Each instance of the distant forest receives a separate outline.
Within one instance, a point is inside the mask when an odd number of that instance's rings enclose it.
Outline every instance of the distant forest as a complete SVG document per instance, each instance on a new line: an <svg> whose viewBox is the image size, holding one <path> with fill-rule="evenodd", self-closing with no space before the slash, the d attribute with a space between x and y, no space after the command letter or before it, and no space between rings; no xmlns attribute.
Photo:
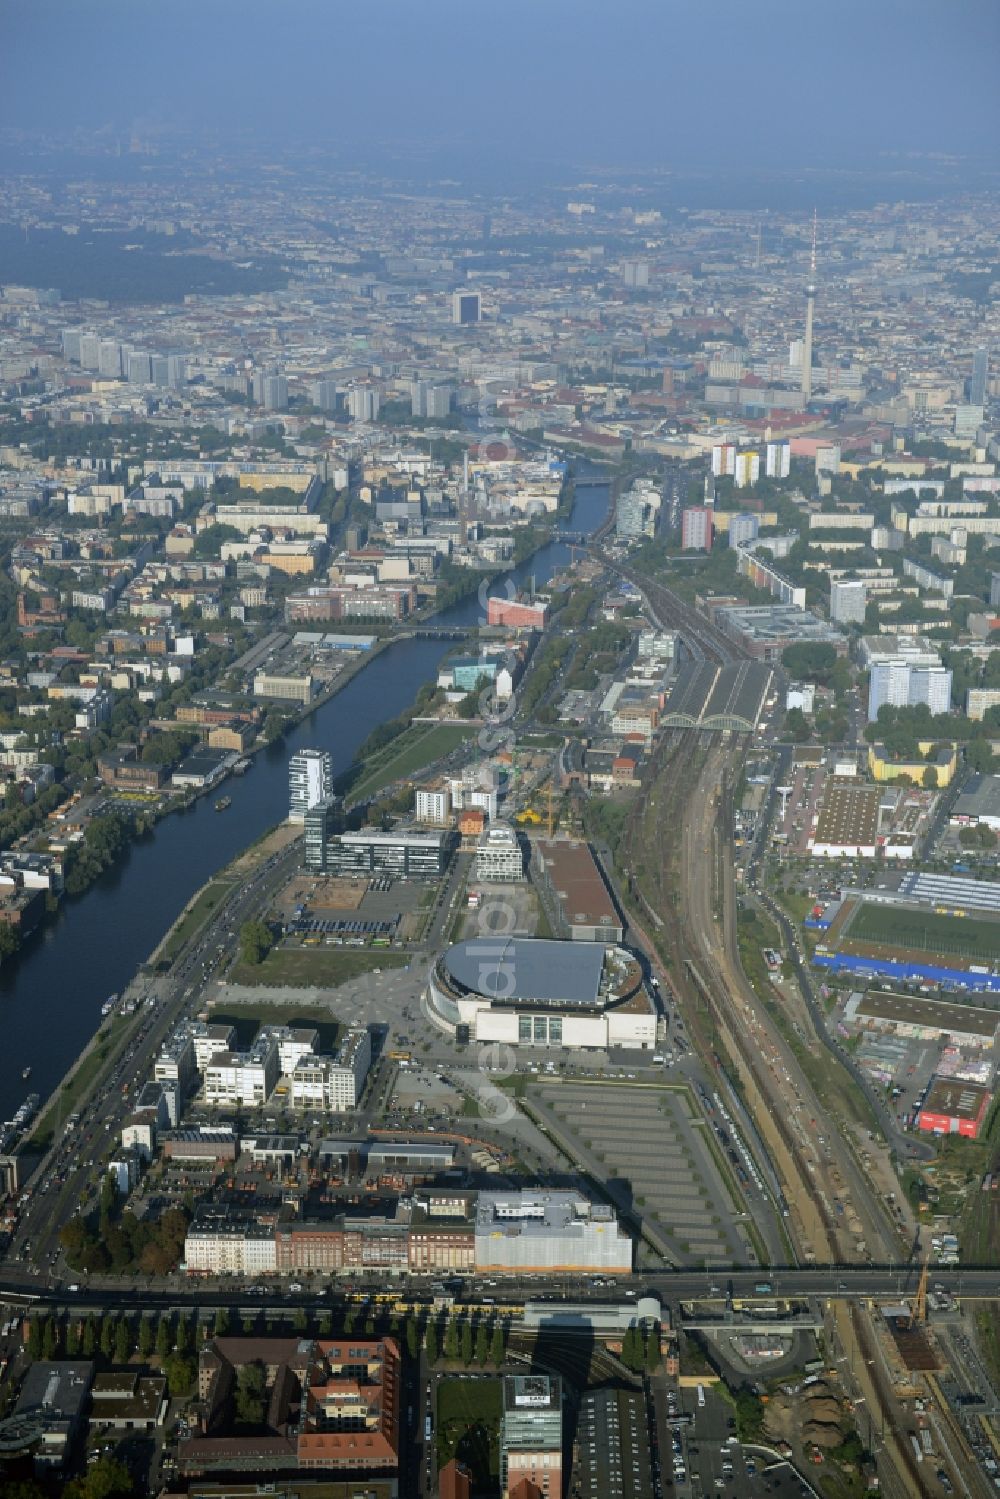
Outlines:
<svg viewBox="0 0 1000 1499"><path fill-rule="evenodd" d="M142 231L95 233L90 229L71 236L59 230L28 229L0 224L0 282L60 290L64 299L94 298L116 303L170 303L190 294L221 295L266 291L285 286L288 276L276 261L257 258L248 269L195 252L176 254L192 243L185 237L146 234Z"/></svg>

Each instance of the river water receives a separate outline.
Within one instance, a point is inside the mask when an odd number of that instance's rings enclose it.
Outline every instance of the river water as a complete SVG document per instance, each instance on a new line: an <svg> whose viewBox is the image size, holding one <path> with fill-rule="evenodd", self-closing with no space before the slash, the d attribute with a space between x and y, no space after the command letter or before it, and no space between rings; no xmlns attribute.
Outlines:
<svg viewBox="0 0 1000 1499"><path fill-rule="evenodd" d="M47 1097L100 1025L100 1006L109 994L122 990L197 889L255 839L287 815L287 762L294 750L311 745L331 750L335 777L349 767L358 748L375 726L410 706L421 684L435 677L439 662L456 644L432 639L409 639L392 644L278 744L255 756L252 770L225 783L233 805L223 815L215 812L213 795L200 798L191 810L164 818L151 837L133 846L125 860L80 898L64 900L58 919L29 941L20 955L0 968L0 1006L6 1037L0 1049L0 1121L10 1117L30 1090ZM555 539L491 586L491 592L503 591L507 577L525 587L533 576L539 587L570 561L569 544ZM610 494L606 483L577 481L575 504L565 529L592 532L606 517ZM443 625L479 624L483 608L474 594L435 618ZM22 1081L22 1068L32 1066L30 1081Z"/></svg>

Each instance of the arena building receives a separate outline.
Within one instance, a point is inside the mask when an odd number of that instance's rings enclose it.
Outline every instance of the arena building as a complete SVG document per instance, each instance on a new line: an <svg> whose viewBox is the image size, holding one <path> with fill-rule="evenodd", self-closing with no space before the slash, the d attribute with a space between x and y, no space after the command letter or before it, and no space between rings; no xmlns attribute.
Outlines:
<svg viewBox="0 0 1000 1499"><path fill-rule="evenodd" d="M489 935L449 947L440 957L429 975L428 998L432 1018L449 1031L466 1024L474 1041L569 1049L655 1049L656 1019L637 958L622 947L595 943Z"/></svg>

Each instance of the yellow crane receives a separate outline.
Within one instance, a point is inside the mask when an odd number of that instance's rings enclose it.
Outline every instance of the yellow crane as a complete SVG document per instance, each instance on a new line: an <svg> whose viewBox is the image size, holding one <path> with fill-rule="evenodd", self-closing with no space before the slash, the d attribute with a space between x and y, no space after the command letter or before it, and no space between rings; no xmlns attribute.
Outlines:
<svg viewBox="0 0 1000 1499"><path fill-rule="evenodd" d="M913 1308L913 1318L915 1322L923 1324L927 1322L927 1288L929 1272L929 1258L925 1258L922 1268Z"/></svg>

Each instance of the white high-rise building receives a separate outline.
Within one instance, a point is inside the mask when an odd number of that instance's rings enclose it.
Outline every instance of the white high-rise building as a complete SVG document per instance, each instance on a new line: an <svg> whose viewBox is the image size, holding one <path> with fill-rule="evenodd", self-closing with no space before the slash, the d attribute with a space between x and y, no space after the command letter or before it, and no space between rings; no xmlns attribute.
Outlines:
<svg viewBox="0 0 1000 1499"><path fill-rule="evenodd" d="M765 457L765 472L767 477L785 478L789 476L790 470L790 443L786 441L770 441L766 444Z"/></svg>
<svg viewBox="0 0 1000 1499"><path fill-rule="evenodd" d="M333 797L333 779L332 758L329 752L316 749L305 749L292 756L289 765L289 822L304 825L306 812L320 803Z"/></svg>
<svg viewBox="0 0 1000 1499"><path fill-rule="evenodd" d="M925 703L933 714L947 713L951 705L952 671L942 666L915 666L904 659L873 665L870 673L868 718L871 723L877 719L879 710L885 704L896 707L912 707Z"/></svg>
<svg viewBox="0 0 1000 1499"><path fill-rule="evenodd" d="M372 422L377 419L380 407L380 399L378 389L369 385L355 385L350 388L347 395L347 406L350 417L356 422Z"/></svg>
<svg viewBox="0 0 1000 1499"><path fill-rule="evenodd" d="M760 473L760 453L756 450L746 450L738 454L735 461L734 478L735 487L740 488L751 486L758 481Z"/></svg>
<svg viewBox="0 0 1000 1499"><path fill-rule="evenodd" d="M830 620L836 623L864 623L867 599L865 583L861 580L831 581L830 590Z"/></svg>
<svg viewBox="0 0 1000 1499"><path fill-rule="evenodd" d="M712 465L712 475L717 476L732 476L735 470L736 454L735 444L725 443L713 446L711 459Z"/></svg>

